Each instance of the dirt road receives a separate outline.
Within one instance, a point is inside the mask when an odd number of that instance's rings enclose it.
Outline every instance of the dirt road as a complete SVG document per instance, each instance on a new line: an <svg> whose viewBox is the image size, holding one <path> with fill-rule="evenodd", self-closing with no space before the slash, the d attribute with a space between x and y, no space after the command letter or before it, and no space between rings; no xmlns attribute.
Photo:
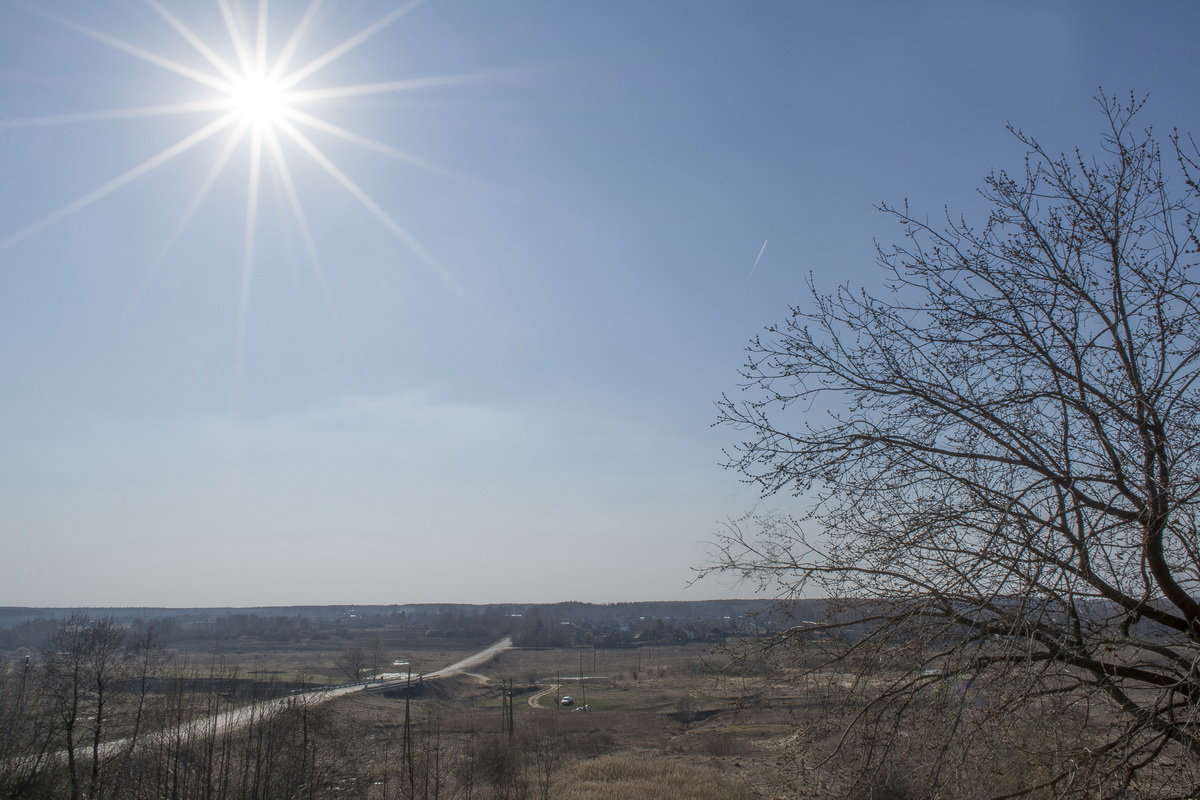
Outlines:
<svg viewBox="0 0 1200 800"><path fill-rule="evenodd" d="M532 695L528 699L528 705L534 708L542 708L539 700L554 691L558 687L554 686L551 686Z"/></svg>
<svg viewBox="0 0 1200 800"><path fill-rule="evenodd" d="M512 638L507 636L481 651L441 669L424 675L425 679L450 677L464 672L485 663L500 653L513 647Z"/></svg>
<svg viewBox="0 0 1200 800"><path fill-rule="evenodd" d="M239 707L219 714L195 720L186 724L144 735L138 743L139 747L149 743L174 741L181 738L221 735L274 715L287 708L299 705L313 706L341 696L364 690L369 686L379 687L379 683L369 684L364 682L310 691ZM448 666L421 676L425 680L445 678L460 674L484 663L513 646L511 637L505 637L480 651ZM128 738L104 743L100 749L101 757L111 757L130 747ZM77 758L91 759L91 747L82 747L77 752ZM65 750L59 756L65 758Z"/></svg>

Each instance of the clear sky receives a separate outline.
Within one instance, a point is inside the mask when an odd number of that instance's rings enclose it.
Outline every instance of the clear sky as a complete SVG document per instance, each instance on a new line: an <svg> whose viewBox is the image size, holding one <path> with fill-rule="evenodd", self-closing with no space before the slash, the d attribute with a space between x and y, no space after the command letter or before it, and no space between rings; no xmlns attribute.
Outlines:
<svg viewBox="0 0 1200 800"><path fill-rule="evenodd" d="M247 44L242 68L217 0L34 0L0 4L0 605L236 605L334 603L623 601L751 595L751 587L715 581L686 585L718 526L761 502L718 464L737 432L711 427L720 393L736 390L745 341L803 299L809 273L821 286L878 280L872 246L899 233L872 205L909 199L916 209L979 212L975 189L991 168L1021 168L1021 148L1003 129L1011 121L1056 150L1098 143L1097 89L1150 94L1145 122L1197 131L1200 7L1190 2L778 2L447 0L407 6L380 0L325 0L310 16L284 74L333 51L280 97L278 84L231 85L258 68L258 0L228 0L228 12ZM274 65L311 5L305 0L270 0L262 63Z"/></svg>

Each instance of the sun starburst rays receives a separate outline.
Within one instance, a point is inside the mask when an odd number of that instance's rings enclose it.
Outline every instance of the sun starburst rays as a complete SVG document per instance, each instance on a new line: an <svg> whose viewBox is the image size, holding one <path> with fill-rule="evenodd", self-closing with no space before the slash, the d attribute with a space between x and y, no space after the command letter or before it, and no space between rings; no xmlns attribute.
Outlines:
<svg viewBox="0 0 1200 800"><path fill-rule="evenodd" d="M0 251L45 229L110 194L194 147L234 122L236 117L231 111L222 116L114 178L99 187L54 211L23 229L0 240Z"/></svg>
<svg viewBox="0 0 1200 800"><path fill-rule="evenodd" d="M215 0L237 63L220 56L215 43L204 40L158 0L145 0L148 6L216 72L194 67L37 7L27 10L126 54L197 83L217 94L191 101L0 120L0 130L76 123L209 113L217 113L219 117L104 184L0 241L1 250L54 224L187 151L231 123L238 122L236 139L254 149L250 134L255 128L282 132L420 258L446 279L449 273L309 138L299 133L298 125L441 175L465 181L466 177L406 152L349 130L300 108L321 102L367 95L420 90L490 79L508 73L494 71L303 89L302 83L421 5L422 0L413 0L388 13L292 71L286 69L301 47L324 0L311 0L278 53L272 59L268 47L268 0L258 0L253 36L248 35L231 0ZM206 195L231 159L225 149L198 195ZM274 177L283 180L279 165L287 160L284 155L271 160ZM197 210L189 206L188 220Z"/></svg>
<svg viewBox="0 0 1200 800"><path fill-rule="evenodd" d="M246 213L243 240L243 255L240 274L238 313L238 325L235 339L233 405L237 408L245 362L246 335L252 287L255 248L257 244L259 199L261 186L263 125L253 125L250 134L250 160L247 176Z"/></svg>
<svg viewBox="0 0 1200 800"><path fill-rule="evenodd" d="M428 88L485 79L498 73L478 73L334 86L312 86L310 80L420 5L422 0L410 0L300 64L297 58L308 44L324 0L310 0L279 48L273 51L270 24L274 19L267 0L259 0L250 14L235 0L213 0L223 33L216 37L203 37L159 0L144 0L151 10L186 46L182 54L146 47L36 7L27 9L56 24L152 66L197 84L201 95L193 100L0 120L0 130L91 122L209 114L192 132L93 189L0 240L0 251L37 234L183 155L225 130L229 133L188 202L162 250L163 258L193 221L239 149L246 153L245 193L234 364L234 395L239 392L259 236L260 205L264 180L275 181L326 300L332 306L324 268L290 159L299 157L314 164L455 292L459 286L449 271L362 186L351 177L307 132L316 133L398 160L415 167L462 180L459 175L395 147L356 133L321 116L312 107L325 101Z"/></svg>
<svg viewBox="0 0 1200 800"><path fill-rule="evenodd" d="M185 25L173 14L156 0L144 0L148 5L171 27L229 81L237 81L239 74L205 42Z"/></svg>
<svg viewBox="0 0 1200 800"><path fill-rule="evenodd" d="M492 74L481 73L304 89L302 83L421 5L422 0L413 0L395 9L293 70L286 69L301 47L324 0L311 0L274 58L269 52L269 8L267 0L258 0L253 26L245 26L231 0L215 0L235 61L220 56L216 43L207 41L157 0L145 0L148 6L205 61L209 71L189 65L82 24L37 8L30 10L62 26L217 92L216 96L195 101L5 120L0 120L0 129L211 112L218 112L218 118L94 190L0 241L1 250L54 224L169 161L234 122L239 122L235 139L248 148L250 159L247 194L256 196L264 173L260 150L266 134L278 145L279 132L317 164L418 258L454 287L448 271L297 125L445 176L464 179L451 171L392 146L375 141L299 108L320 101L429 88L484 79ZM299 229L306 229L300 197L290 173L284 174L287 158L281 150L268 160L274 179L289 183L289 206ZM198 206L230 161L237 144L224 148L184 215L185 226L194 216ZM175 241L181 231L177 229L170 239Z"/></svg>

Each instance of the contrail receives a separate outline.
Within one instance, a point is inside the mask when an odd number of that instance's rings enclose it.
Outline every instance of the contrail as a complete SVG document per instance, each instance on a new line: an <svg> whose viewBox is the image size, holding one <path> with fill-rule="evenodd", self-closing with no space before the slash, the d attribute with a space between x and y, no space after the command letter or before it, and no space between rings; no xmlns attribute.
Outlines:
<svg viewBox="0 0 1200 800"><path fill-rule="evenodd" d="M768 243L768 240L764 240L764 242L755 260L751 270L747 278L752 277L764 253Z"/></svg>

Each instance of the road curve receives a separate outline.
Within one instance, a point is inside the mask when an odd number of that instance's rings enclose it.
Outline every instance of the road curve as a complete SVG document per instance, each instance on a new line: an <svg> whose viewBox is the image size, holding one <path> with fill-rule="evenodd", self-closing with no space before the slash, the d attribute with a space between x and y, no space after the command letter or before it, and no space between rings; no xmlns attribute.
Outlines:
<svg viewBox="0 0 1200 800"><path fill-rule="evenodd" d="M423 674L425 679L445 678L459 674L485 663L500 653L513 647L511 636L507 636L479 652L434 672Z"/></svg>
<svg viewBox="0 0 1200 800"><path fill-rule="evenodd" d="M372 688L378 688L380 684L364 682L324 688L251 704L142 736L139 747L149 743L173 741L178 738L189 738L199 735L218 735L228 733L255 721L272 716L287 708L299 705L313 706L338 697ZM424 680L452 677L484 663L513 646L511 637L507 636L480 651L448 666L421 676ZM101 744L100 754L104 759L130 748L129 739L119 739ZM76 751L79 759L91 758L91 746L83 746ZM66 750L55 755L64 759Z"/></svg>
<svg viewBox="0 0 1200 800"><path fill-rule="evenodd" d="M558 688L555 684L539 691L528 698L528 703L530 707L537 708L543 708L540 703L541 699Z"/></svg>

